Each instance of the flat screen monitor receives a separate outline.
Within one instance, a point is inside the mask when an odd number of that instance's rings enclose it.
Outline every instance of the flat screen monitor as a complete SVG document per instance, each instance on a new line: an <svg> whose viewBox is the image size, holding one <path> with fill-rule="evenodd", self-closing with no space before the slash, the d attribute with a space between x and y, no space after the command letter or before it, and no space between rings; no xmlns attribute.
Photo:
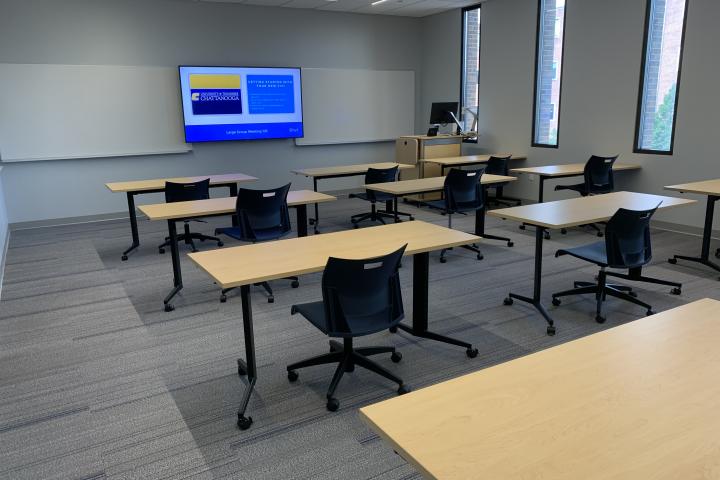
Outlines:
<svg viewBox="0 0 720 480"><path fill-rule="evenodd" d="M301 89L301 73L299 68L234 67L180 66L179 70L184 122L185 138L187 143L218 141L249 140L287 138L298 138L303 136L303 123Z"/></svg>
<svg viewBox="0 0 720 480"><path fill-rule="evenodd" d="M430 123L433 124L454 124L455 121L450 113L457 115L458 106L458 102L437 102L432 104L431 108Z"/></svg>

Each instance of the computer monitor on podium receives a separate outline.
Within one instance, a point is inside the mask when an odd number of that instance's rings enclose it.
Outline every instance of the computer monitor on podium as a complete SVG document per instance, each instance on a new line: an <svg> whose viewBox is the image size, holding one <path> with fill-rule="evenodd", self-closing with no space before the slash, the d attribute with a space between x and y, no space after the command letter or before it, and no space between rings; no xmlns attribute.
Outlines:
<svg viewBox="0 0 720 480"><path fill-rule="evenodd" d="M437 102L433 104L432 102L430 120L430 124L438 125L453 124L456 122L454 116L457 115L458 109L458 102Z"/></svg>

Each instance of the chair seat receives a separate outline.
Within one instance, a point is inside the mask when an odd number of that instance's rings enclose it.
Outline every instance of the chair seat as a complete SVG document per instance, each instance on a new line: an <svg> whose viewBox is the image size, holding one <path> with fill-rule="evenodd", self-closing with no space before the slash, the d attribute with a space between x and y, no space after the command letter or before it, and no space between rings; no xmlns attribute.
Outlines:
<svg viewBox="0 0 720 480"><path fill-rule="evenodd" d="M275 240L287 235L288 232L284 232L281 226L272 228L259 230L254 230L255 237L255 241L266 241ZM216 234L220 233L241 241L252 241L242 234L242 230L238 227L228 227L224 228L220 228L216 229Z"/></svg>
<svg viewBox="0 0 720 480"><path fill-rule="evenodd" d="M292 306L292 310L298 312L323 333L331 337L344 338L353 338L378 332L386 329L398 323L402 319L398 317L398 322L378 327L377 321L373 316L365 317L353 317L352 322L352 332L345 335L335 334L330 334L327 329L327 321L323 301L317 301Z"/></svg>
<svg viewBox="0 0 720 480"><path fill-rule="evenodd" d="M594 243L567 249L561 249L556 252L556 256L569 255L598 265L602 267L608 267L607 259L606 246L605 240Z"/></svg>

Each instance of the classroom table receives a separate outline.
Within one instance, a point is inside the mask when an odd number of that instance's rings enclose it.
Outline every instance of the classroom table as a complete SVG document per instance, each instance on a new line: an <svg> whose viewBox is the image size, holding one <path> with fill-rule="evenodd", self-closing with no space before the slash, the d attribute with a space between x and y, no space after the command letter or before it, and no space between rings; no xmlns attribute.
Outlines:
<svg viewBox="0 0 720 480"><path fill-rule="evenodd" d="M415 168L415 165L392 162L382 162L378 163L371 163L311 168L292 170L292 173L309 177L313 179L313 190L318 192L318 181L321 179L329 179L356 176L365 175L369 168L380 169L392 168L396 166L401 170ZM315 217L310 219L310 224L314 226L315 233L319 233L318 229L319 221L319 208L317 204L315 206Z"/></svg>
<svg viewBox="0 0 720 480"><path fill-rule="evenodd" d="M619 191L601 195L582 197L488 211L488 215L520 222L536 228L533 288L533 296L529 297L511 293L504 300L504 305L512 305L514 299L531 304L538 310L547 322L547 335L554 335L556 331L553 320L541 302L541 281L543 232L547 229L555 229L568 228L587 224L607 221L621 208L636 210L643 210L655 208L664 209L693 204L697 201L671 197L632 192Z"/></svg>
<svg viewBox="0 0 720 480"><path fill-rule="evenodd" d="M633 480L646 479L663 480L720 478L720 382L720 349L716 348L720 331L720 301L706 298L542 351L359 409L360 415L380 437L428 479L474 479Z"/></svg>
<svg viewBox="0 0 720 480"><path fill-rule="evenodd" d="M128 260L128 254L139 247L139 238L136 213L135 208L135 195L164 192L166 182L185 183L200 181L209 178L211 188L228 187L230 192L230 197L237 197L237 183L255 181L257 178L241 173L234 174L224 174L189 177L181 177L106 183L105 186L112 192L119 192L126 193L132 238L132 245L122 253L121 260L124 261Z"/></svg>
<svg viewBox="0 0 720 480"><path fill-rule="evenodd" d="M509 161L514 161L527 160L527 157L523 156L511 156L511 154L493 154L491 155L470 155L450 157L432 158L426 158L418 160L424 163L433 163L439 165L441 169L441 176L445 176L445 169L454 167L459 168L465 166L477 165L487 163L491 156L503 158L510 156Z"/></svg>
<svg viewBox="0 0 720 480"><path fill-rule="evenodd" d="M548 179L569 178L567 177L582 176L584 172L585 163L575 163L573 164L538 166L534 167L514 168L508 171L512 174L533 174L538 176L539 180L538 203L544 202L544 182ZM618 163L613 164L613 171L637 170L641 168L641 165Z"/></svg>
<svg viewBox="0 0 720 480"><path fill-rule="evenodd" d="M188 256L223 289L240 287L245 344L246 360L238 360L239 374L248 376L248 384L243 396L238 413L238 426L242 429L248 429L252 423L252 418L245 415L250 397L257 379L250 286L255 283L323 271L330 256L355 259L377 257L396 250L407 243L405 254L413 256L413 312L412 327L407 329L415 336L468 347L465 353L470 357L477 356L477 349L466 343L431 332L428 328L429 252L478 242L480 238L473 235L420 221L412 221L271 242L193 253Z"/></svg>
<svg viewBox="0 0 720 480"><path fill-rule="evenodd" d="M144 205L137 207L152 221L167 220L170 242L171 258L173 269L173 288L164 300L164 308L166 312L174 310L171 300L183 287L176 222L195 218L216 216L233 215L236 211L236 197L224 197L202 200ZM299 237L307 236L307 204L322 203L336 200L336 197L321 193L307 190L289 191L287 199L288 206L296 209L298 234Z"/></svg>
<svg viewBox="0 0 720 480"><path fill-rule="evenodd" d="M676 264L678 259L699 263L720 272L720 266L709 259L713 220L715 203L720 199L720 179L707 180L667 186L663 187L668 190L677 191L683 193L693 193L707 196L706 211L703 232L701 252L699 257L695 257L679 255L675 255L668 260L671 264ZM720 248L715 253L715 257L720 257Z"/></svg>
<svg viewBox="0 0 720 480"><path fill-rule="evenodd" d="M388 194L394 196L394 212L396 212L395 219L397 222L398 197L403 197L409 195L439 191L443 191L444 185L445 177L427 177L429 178L405 180L401 181L372 184L365 184L364 188ZM476 210L475 215L475 229L474 234L484 238L505 240L505 239L489 235L485 235L485 216L487 201L486 199L484 208ZM489 185L517 181L516 177L503 176L490 174L483 174L480 181L481 185ZM508 246L512 248L513 242L508 240Z"/></svg>

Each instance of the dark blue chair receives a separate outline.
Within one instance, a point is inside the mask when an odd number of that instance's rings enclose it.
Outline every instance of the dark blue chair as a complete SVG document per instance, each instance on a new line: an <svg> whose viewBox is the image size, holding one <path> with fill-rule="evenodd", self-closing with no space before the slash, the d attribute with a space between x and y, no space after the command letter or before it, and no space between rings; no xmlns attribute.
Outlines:
<svg viewBox="0 0 720 480"><path fill-rule="evenodd" d="M494 197L488 197L487 201L497 205L509 207L517 206L521 204L521 200L508 199L503 196L503 188L508 185L508 181L501 183L486 186L486 191L492 190L496 191ZM500 157L490 156L486 165L484 173L503 176L509 176L508 160L512 157L509 155L505 157Z"/></svg>
<svg viewBox="0 0 720 480"><path fill-rule="evenodd" d="M184 183L169 182L165 182L165 199L166 203L201 200L209 198L209 178L201 181ZM190 231L189 224L190 220L184 221L184 232L177 236L178 242L184 241L185 244L190 245L192 252L198 252L194 240L198 240L202 241L209 240L215 241L219 247L223 247L223 242L219 238ZM170 246L170 237L165 237L164 243L158 246L159 252L161 254L165 253L165 247ZM193 219L194 222L207 223L201 220Z"/></svg>
<svg viewBox="0 0 720 480"><path fill-rule="evenodd" d="M452 228L452 221L454 213L465 215L470 212L474 212L485 207L485 195L484 190L480 182L484 169L464 170L453 168L448 172L444 182L443 199L423 203L430 207L439 210L448 217L448 228ZM463 248L476 253L476 258L481 261L484 257L476 244L460 246ZM440 263L446 263L445 253L453 248L441 250Z"/></svg>
<svg viewBox="0 0 720 480"><path fill-rule="evenodd" d="M371 211L366 213L357 214L351 216L351 222L354 228L358 228L360 222L365 220L378 221L385 225L384 218L395 219L396 217L393 202L396 202L396 198L392 195L372 190L366 190L365 192L349 194L349 198L358 198L367 201L371 203ZM369 184L393 182L397 181L399 167L395 166L387 169L381 169L369 168L366 173L364 183ZM378 209L376 204L379 202L387 204L385 210ZM397 212L397 216L406 216L413 220L412 214Z"/></svg>
<svg viewBox="0 0 720 480"><path fill-rule="evenodd" d="M608 284L606 280L608 276L634 281L673 286L671 293L679 295L683 286L679 283L642 276L642 267L651 262L652 254L650 228L650 220L657 207L653 209L640 211L619 209L607 223L604 240L578 247L558 250L555 257L567 255L595 264L601 268L597 278L597 284L588 282L575 282L573 289L553 294L552 304L558 307L561 303L559 297L582 294L594 294L596 298L596 321L603 324L606 319L602 315L602 304L607 295L644 307L648 316L654 313L650 305L637 299L635 294L630 287L619 285ZM607 268L628 270L627 274L606 271Z"/></svg>
<svg viewBox="0 0 720 480"><path fill-rule="evenodd" d="M327 393L327 409L335 412L339 407L339 402L333 395L344 373L353 371L356 364L398 384L398 395L409 391L401 379L366 357L391 352L391 360L397 364L403 356L392 347L371 347L353 348L354 338L387 330L396 326L404 318L404 312L398 270L406 245L392 253L380 257L356 260L329 258L322 277L322 301L311 302L292 306L291 314L299 313L324 334L332 338L343 338L343 343L330 340L331 351L287 366L288 378L292 383L298 379L297 369L318 365L338 363Z"/></svg>
<svg viewBox="0 0 720 480"><path fill-rule="evenodd" d="M291 227L287 202L287 197L291 183L281 187L273 189L255 189L239 188L236 204L236 213L238 221L238 226L215 229L215 234L223 234L238 240L253 243L280 239L291 231ZM268 303L274 303L273 291L268 282L262 282L257 284L265 289L268 295ZM226 302L227 298L226 294L235 288L223 289L219 300ZM292 281L291 286L296 289L299 285L298 277L286 277Z"/></svg>

